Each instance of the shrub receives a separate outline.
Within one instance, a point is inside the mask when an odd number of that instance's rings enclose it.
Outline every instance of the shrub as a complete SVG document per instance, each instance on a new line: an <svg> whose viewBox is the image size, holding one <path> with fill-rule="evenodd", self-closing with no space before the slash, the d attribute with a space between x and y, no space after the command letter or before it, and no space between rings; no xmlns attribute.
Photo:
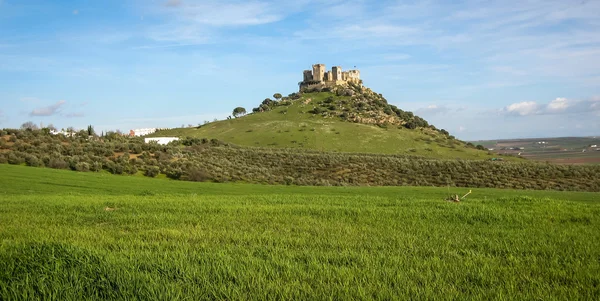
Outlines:
<svg viewBox="0 0 600 301"><path fill-rule="evenodd" d="M98 172L102 170L102 163L97 161L94 161L90 166L90 170L96 172Z"/></svg>
<svg viewBox="0 0 600 301"><path fill-rule="evenodd" d="M159 173L159 167L157 166L150 166L146 168L144 172L144 175L148 177L156 177Z"/></svg>
<svg viewBox="0 0 600 301"><path fill-rule="evenodd" d="M189 169L188 169L186 173L186 176L187 180L191 181L202 182L208 180L209 180L209 176L207 172L197 167L193 167Z"/></svg>
<svg viewBox="0 0 600 301"><path fill-rule="evenodd" d="M314 114L319 114L324 112L324 110L323 109L319 107L316 107L311 110L307 112Z"/></svg>
<svg viewBox="0 0 600 301"><path fill-rule="evenodd" d="M32 154L28 154L25 158L25 162L27 166L36 167L38 167L43 164L36 156Z"/></svg>
<svg viewBox="0 0 600 301"><path fill-rule="evenodd" d="M52 158L48 164L48 167L56 169L68 169L69 167L69 163L68 163L64 160L60 158Z"/></svg>
<svg viewBox="0 0 600 301"><path fill-rule="evenodd" d="M16 153L10 152L7 158L7 163L15 165L22 164L24 160L15 154Z"/></svg>
<svg viewBox="0 0 600 301"><path fill-rule="evenodd" d="M166 172L166 176L171 179L178 180L182 177L183 173L184 172L180 169L182 168L168 168Z"/></svg>
<svg viewBox="0 0 600 301"><path fill-rule="evenodd" d="M113 174L122 174L124 170L124 168L121 164L111 161L106 161L104 165L107 171Z"/></svg>
<svg viewBox="0 0 600 301"><path fill-rule="evenodd" d="M82 172L86 172L90 171L90 164L86 162L77 162L75 166L76 171Z"/></svg>

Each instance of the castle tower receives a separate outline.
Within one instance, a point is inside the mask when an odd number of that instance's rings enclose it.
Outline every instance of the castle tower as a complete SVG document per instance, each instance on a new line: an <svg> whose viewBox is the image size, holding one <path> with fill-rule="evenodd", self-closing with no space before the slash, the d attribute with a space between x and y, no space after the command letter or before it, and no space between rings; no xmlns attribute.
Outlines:
<svg viewBox="0 0 600 301"><path fill-rule="evenodd" d="M332 66L333 80L336 81L341 81L342 79L342 68L339 66L334 66L333 68Z"/></svg>
<svg viewBox="0 0 600 301"><path fill-rule="evenodd" d="M304 70L303 73L303 81L305 82L312 81L313 79L313 77L312 70Z"/></svg>
<svg viewBox="0 0 600 301"><path fill-rule="evenodd" d="M316 64L314 65L313 66L313 80L316 81L323 81L324 77L325 69L325 65L323 64Z"/></svg>
<svg viewBox="0 0 600 301"><path fill-rule="evenodd" d="M331 71L327 71L326 73L325 71L324 81L327 82L332 82L333 80L333 75Z"/></svg>
<svg viewBox="0 0 600 301"><path fill-rule="evenodd" d="M348 79L346 80L352 81L358 83L360 80L360 74L359 70L349 70L348 73Z"/></svg>

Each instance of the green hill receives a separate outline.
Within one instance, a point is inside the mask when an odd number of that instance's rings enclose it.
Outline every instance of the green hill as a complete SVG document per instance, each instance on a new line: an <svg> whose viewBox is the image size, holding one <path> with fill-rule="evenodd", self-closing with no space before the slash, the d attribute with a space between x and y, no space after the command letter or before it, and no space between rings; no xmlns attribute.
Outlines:
<svg viewBox="0 0 600 301"><path fill-rule="evenodd" d="M294 93L277 100L265 99L259 107L253 109L253 112L244 116L210 123L194 128L182 128L159 131L151 136L166 136L193 137L215 139L243 146L313 149L323 151L365 153L404 154L438 158L484 159L492 157L486 151L478 150L472 145L456 139L443 130L438 130L421 118L387 103L383 96L357 84L343 87Z"/></svg>

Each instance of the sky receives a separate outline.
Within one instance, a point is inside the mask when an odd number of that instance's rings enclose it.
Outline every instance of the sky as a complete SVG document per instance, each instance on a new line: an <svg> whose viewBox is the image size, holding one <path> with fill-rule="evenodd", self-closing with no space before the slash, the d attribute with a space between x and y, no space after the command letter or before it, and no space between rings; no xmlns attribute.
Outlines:
<svg viewBox="0 0 600 301"><path fill-rule="evenodd" d="M316 63L341 66L345 70L357 68L365 85L384 96L392 104L414 113L463 140L569 136L600 136L600 0L407 1L315 0L278 1L108 0L51 1L43 0L0 0L0 128L15 128L28 121L60 128L93 126L98 131L175 127L226 118L238 105L250 110L277 92L286 95L297 91L302 72Z"/></svg>

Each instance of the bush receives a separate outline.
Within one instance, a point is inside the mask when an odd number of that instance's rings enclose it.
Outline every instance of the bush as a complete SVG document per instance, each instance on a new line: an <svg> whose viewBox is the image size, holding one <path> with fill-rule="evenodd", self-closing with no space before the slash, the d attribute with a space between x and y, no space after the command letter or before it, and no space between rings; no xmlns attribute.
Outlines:
<svg viewBox="0 0 600 301"><path fill-rule="evenodd" d="M104 166L108 172L109 172L113 174L121 174L124 172L124 168L121 164L113 162L114 161L107 161Z"/></svg>
<svg viewBox="0 0 600 301"><path fill-rule="evenodd" d="M90 166L90 170L96 172L98 172L102 170L102 163L97 161L94 161Z"/></svg>
<svg viewBox="0 0 600 301"><path fill-rule="evenodd" d="M186 176L187 180L191 181L202 182L209 180L209 176L207 172L197 167L193 167L187 170Z"/></svg>
<svg viewBox="0 0 600 301"><path fill-rule="evenodd" d="M319 114L324 112L324 110L323 109L319 107L316 107L311 110L307 112L314 114Z"/></svg>
<svg viewBox="0 0 600 301"><path fill-rule="evenodd" d="M86 172L90 171L90 164L86 162L79 162L75 164L75 167L76 171L82 172Z"/></svg>
<svg viewBox="0 0 600 301"><path fill-rule="evenodd" d="M63 159L57 158L51 158L49 162L48 167L55 169L67 169L69 168L69 164L65 161Z"/></svg>
<svg viewBox="0 0 600 301"><path fill-rule="evenodd" d="M130 165L127 170L127 173L131 175L137 174L138 170L137 166L131 165Z"/></svg>
<svg viewBox="0 0 600 301"><path fill-rule="evenodd" d="M38 167L43 164L35 155L29 154L25 157L25 162L27 166L36 167Z"/></svg>
<svg viewBox="0 0 600 301"><path fill-rule="evenodd" d="M184 172L180 169L182 168L168 168L166 172L166 176L171 179L178 180L182 177L183 173Z"/></svg>
<svg viewBox="0 0 600 301"><path fill-rule="evenodd" d="M25 161L14 153L12 152L8 154L7 161L10 164L17 165L21 164Z"/></svg>
<svg viewBox="0 0 600 301"><path fill-rule="evenodd" d="M159 170L160 171L158 166L150 166L146 168L144 172L144 175L148 177L155 177L159 174Z"/></svg>

